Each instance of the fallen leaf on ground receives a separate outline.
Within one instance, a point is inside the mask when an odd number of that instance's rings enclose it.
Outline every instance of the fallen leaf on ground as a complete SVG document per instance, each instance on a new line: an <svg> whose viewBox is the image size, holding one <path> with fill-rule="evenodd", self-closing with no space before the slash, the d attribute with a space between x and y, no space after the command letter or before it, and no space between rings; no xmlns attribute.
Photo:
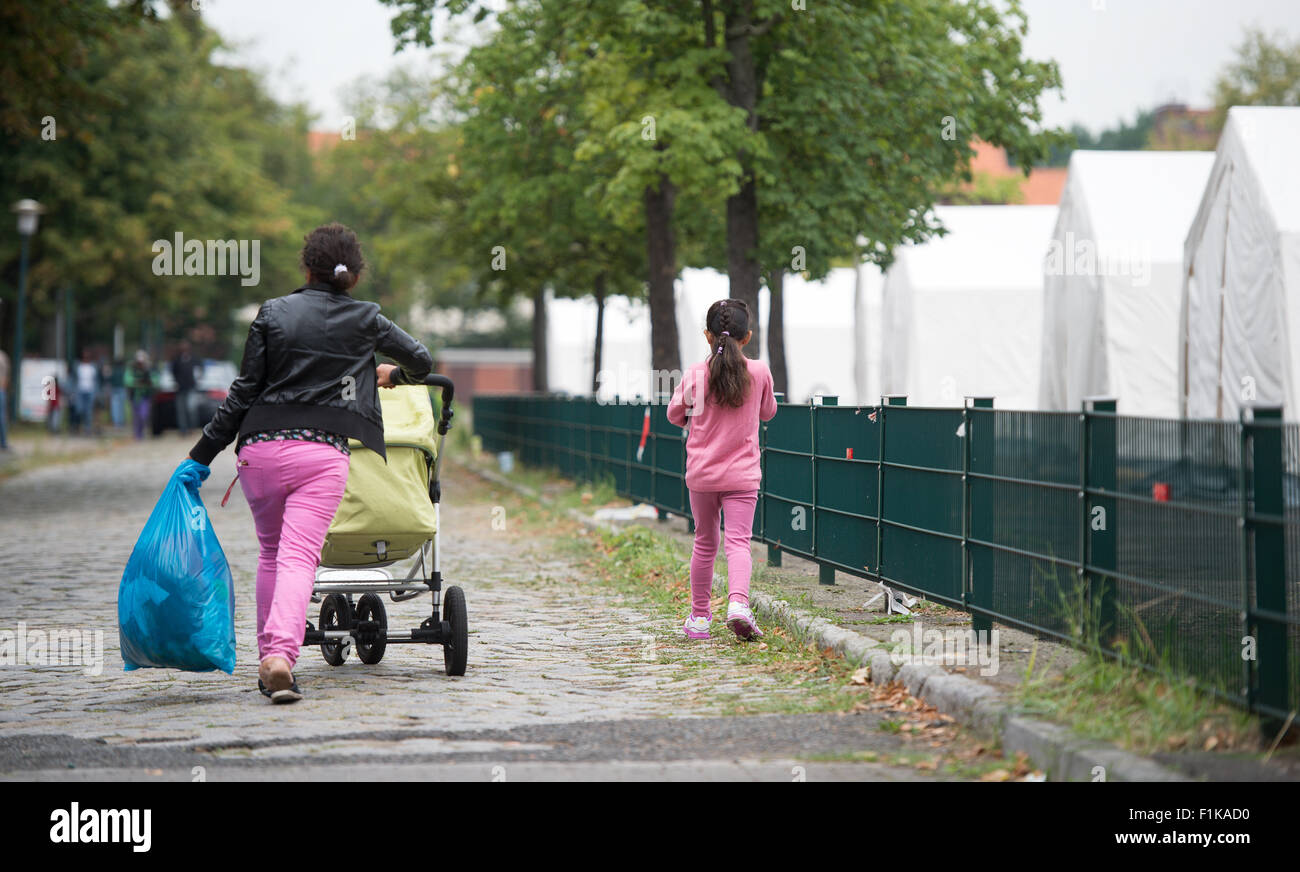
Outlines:
<svg viewBox="0 0 1300 872"><path fill-rule="evenodd" d="M1014 772L1015 776L1021 776L1031 771L1028 761L1028 756L1025 752L1021 751L1016 753Z"/></svg>

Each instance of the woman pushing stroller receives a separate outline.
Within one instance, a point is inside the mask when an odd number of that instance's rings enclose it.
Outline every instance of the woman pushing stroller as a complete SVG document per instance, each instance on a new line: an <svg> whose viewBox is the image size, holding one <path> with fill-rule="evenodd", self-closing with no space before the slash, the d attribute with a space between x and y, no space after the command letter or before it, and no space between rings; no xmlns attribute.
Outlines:
<svg viewBox="0 0 1300 872"><path fill-rule="evenodd" d="M432 356L424 346L380 313L379 306L350 296L366 265L355 233L338 223L317 227L306 238L300 260L307 282L292 293L265 301L249 329L239 376L188 456L205 466L235 439L240 485L253 513L260 546L256 590L260 691L274 702L293 702L303 697L292 674L302 644L317 562L328 530L347 485L351 438L385 457L384 431L377 388L422 383L433 367ZM373 364L376 350L394 359L401 367Z"/></svg>

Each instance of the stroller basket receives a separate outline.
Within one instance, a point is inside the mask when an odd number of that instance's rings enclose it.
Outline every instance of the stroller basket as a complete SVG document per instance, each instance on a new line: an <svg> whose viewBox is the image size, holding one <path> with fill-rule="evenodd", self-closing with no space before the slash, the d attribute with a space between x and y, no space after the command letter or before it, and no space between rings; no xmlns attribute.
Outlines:
<svg viewBox="0 0 1300 872"><path fill-rule="evenodd" d="M387 461L355 440L348 440L352 452L347 488L327 534L320 561L323 566L336 567L366 566L406 559L415 554L437 532L437 514L428 489L438 450L434 437L435 425L427 391L423 386L401 386L380 391Z"/></svg>

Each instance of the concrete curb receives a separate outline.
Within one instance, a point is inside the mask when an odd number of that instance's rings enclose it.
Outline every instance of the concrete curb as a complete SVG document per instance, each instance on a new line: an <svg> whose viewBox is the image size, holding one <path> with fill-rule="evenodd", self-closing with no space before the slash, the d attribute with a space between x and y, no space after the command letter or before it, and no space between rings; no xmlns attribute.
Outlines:
<svg viewBox="0 0 1300 872"><path fill-rule="evenodd" d="M1053 780L1076 781L1193 781L1186 776L1149 759L1105 743L1081 739L1062 726L1019 715L1002 694L994 688L937 666L914 663L897 665L879 642L798 609L786 602L754 590L750 598L753 611L778 624L797 639L832 650L853 664L869 667L869 680L874 684L902 683L909 693L980 734L1000 740L1003 752L1011 755L1024 751L1029 761ZM456 462L456 465L496 485L506 488L550 507L555 503L531 488L512 481L497 473ZM575 509L566 509L566 514L589 528L617 531L622 527L611 522L600 521ZM715 575L715 589L723 579Z"/></svg>

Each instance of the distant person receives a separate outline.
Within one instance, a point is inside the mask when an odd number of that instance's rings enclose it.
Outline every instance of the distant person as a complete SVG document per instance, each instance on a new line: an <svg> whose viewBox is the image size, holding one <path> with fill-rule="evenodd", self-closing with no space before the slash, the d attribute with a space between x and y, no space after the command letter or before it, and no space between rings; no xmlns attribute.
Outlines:
<svg viewBox="0 0 1300 872"><path fill-rule="evenodd" d="M125 381L131 405L134 435L135 440L142 440L144 436L144 429L149 420L153 388L153 377L147 352L142 349L136 351L134 361L125 374Z"/></svg>
<svg viewBox="0 0 1300 872"><path fill-rule="evenodd" d="M11 364L10 359L6 353L0 350L0 451L8 451L7 429L9 398L9 391L11 375Z"/></svg>
<svg viewBox="0 0 1300 872"><path fill-rule="evenodd" d="M98 387L98 369L92 361L89 350L83 349L81 360L76 366L75 372L76 394L76 407L80 428L84 435L91 435L93 431L94 406Z"/></svg>
<svg viewBox="0 0 1300 872"><path fill-rule="evenodd" d="M771 373L765 363L745 357L741 349L751 340L750 313L744 301L724 298L708 309L704 334L710 348L709 358L690 367L677 387L666 411L669 421L679 427L688 425L685 479L696 529L690 570L691 612L682 629L690 639L708 639L713 615L710 604L722 512L726 513L725 552L728 570L727 626L742 640L763 635L749 606L749 585L752 568L750 541L761 473L758 423L772 419L777 410Z"/></svg>
<svg viewBox="0 0 1300 872"><path fill-rule="evenodd" d="M53 434L57 434L61 428L62 408L66 403L66 392L56 375L49 375L43 389L47 397L47 411L46 422L48 431Z"/></svg>
<svg viewBox="0 0 1300 872"><path fill-rule="evenodd" d="M110 419L114 428L122 428L125 424L125 417L127 401L126 378L127 364L121 356L115 356L108 368L108 373L105 380L108 386L109 396Z"/></svg>
<svg viewBox="0 0 1300 872"><path fill-rule="evenodd" d="M349 292L357 283L365 266L356 234L338 223L318 227L306 237L300 261L307 282L292 293L264 301L249 331L239 375L189 455L204 466L235 439L239 480L253 515L260 546L256 591L260 691L277 704L303 698L292 673L304 638L306 613L325 536L344 493L350 462L349 437L386 457L378 387L422 383L434 366L429 350L380 313L378 304L353 299ZM373 361L377 350L397 360L401 368Z"/></svg>
<svg viewBox="0 0 1300 872"><path fill-rule="evenodd" d="M178 428L182 436L186 436L194 424L197 377L196 372L202 365L192 356L189 341L181 340L177 354L171 363L171 373L176 386L174 403Z"/></svg>

